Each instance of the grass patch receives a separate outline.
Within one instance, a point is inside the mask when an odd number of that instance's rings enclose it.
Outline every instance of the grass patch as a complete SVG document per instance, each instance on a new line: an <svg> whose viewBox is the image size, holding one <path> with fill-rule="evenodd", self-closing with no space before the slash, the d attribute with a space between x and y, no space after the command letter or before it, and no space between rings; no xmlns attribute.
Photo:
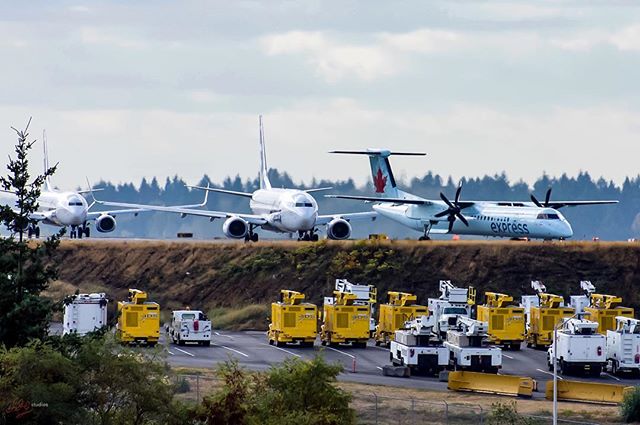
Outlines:
<svg viewBox="0 0 640 425"><path fill-rule="evenodd" d="M214 308L209 311L209 317L212 322L213 329L236 331L253 330L267 330L269 321L268 317L270 312L268 305L256 304L253 304L242 307L236 308L226 308L222 307Z"/></svg>

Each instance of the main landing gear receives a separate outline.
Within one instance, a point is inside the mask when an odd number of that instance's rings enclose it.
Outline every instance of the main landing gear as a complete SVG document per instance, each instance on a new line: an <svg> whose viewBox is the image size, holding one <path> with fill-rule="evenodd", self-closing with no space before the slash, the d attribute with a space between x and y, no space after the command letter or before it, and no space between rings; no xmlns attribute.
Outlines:
<svg viewBox="0 0 640 425"><path fill-rule="evenodd" d="M249 231L245 237L245 242L258 242L259 238L259 236L258 234L254 232L255 226L250 224L249 227Z"/></svg>
<svg viewBox="0 0 640 425"><path fill-rule="evenodd" d="M39 226L33 224L29 226L27 230L28 238L32 238L35 237L36 239L40 237L40 230Z"/></svg>
<svg viewBox="0 0 640 425"><path fill-rule="evenodd" d="M71 230L69 236L72 239L79 238L77 239L82 239L83 236L88 237L90 237L90 229L86 222L83 225L79 226L73 225L71 226Z"/></svg>
<svg viewBox="0 0 640 425"><path fill-rule="evenodd" d="M311 229L313 230L305 231L299 231L298 241L314 241L314 242L319 240L319 237L317 233L316 234L316 229Z"/></svg>
<svg viewBox="0 0 640 425"><path fill-rule="evenodd" d="M419 237L418 241L427 241L431 240L430 236L429 235L431 228L432 230L433 225L437 223L437 221L430 220L429 224L424 224L424 232L423 236Z"/></svg>

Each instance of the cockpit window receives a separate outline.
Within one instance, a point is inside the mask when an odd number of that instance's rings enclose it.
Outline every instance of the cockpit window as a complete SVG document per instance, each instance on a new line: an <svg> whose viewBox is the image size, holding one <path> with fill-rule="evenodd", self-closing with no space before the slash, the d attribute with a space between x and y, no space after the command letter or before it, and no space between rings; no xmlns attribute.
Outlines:
<svg viewBox="0 0 640 425"><path fill-rule="evenodd" d="M308 202L296 202L295 205L295 207L313 207L312 203Z"/></svg>
<svg viewBox="0 0 640 425"><path fill-rule="evenodd" d="M73 197L75 198L69 198L68 205L71 206L83 206L83 205L82 201L78 198Z"/></svg>
<svg viewBox="0 0 640 425"><path fill-rule="evenodd" d="M552 213L540 213L539 215L538 213L537 219L550 220L559 220L560 218L558 214Z"/></svg>

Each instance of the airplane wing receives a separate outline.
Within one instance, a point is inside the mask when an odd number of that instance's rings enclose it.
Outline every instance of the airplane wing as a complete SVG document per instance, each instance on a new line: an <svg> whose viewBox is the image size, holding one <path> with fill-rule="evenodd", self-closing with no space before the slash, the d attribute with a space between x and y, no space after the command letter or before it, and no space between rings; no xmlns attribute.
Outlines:
<svg viewBox="0 0 640 425"><path fill-rule="evenodd" d="M133 214L137 216L140 212L148 212L150 209L140 209L142 208L134 209L131 208L129 209L112 210L98 211L87 212L87 220L95 220L102 215L110 215L114 217L117 215L128 214Z"/></svg>
<svg viewBox="0 0 640 425"><path fill-rule="evenodd" d="M374 221L377 217L377 212L360 212L358 213L347 213L343 214L323 215L319 215L316 221L316 225L325 225L335 219L342 219L347 221L362 220L369 220Z"/></svg>
<svg viewBox="0 0 640 425"><path fill-rule="evenodd" d="M562 208L562 207L566 206L570 207L588 205L599 205L612 204L616 204L620 201L614 200L587 200L583 201L550 201L549 207L556 209Z"/></svg>
<svg viewBox="0 0 640 425"><path fill-rule="evenodd" d="M222 189L207 187L198 186L186 185L186 187L196 189L204 190L208 192L214 192L227 194L232 195L245 197L252 198L253 194L251 193L242 192Z"/></svg>
<svg viewBox="0 0 640 425"><path fill-rule="evenodd" d="M363 196L341 195L325 195L326 198L343 199L347 199L364 201L385 203L402 204L425 205L432 205L432 202L427 200L421 199L388 198L375 197Z"/></svg>
<svg viewBox="0 0 640 425"><path fill-rule="evenodd" d="M182 215L183 217L188 215L204 217L210 218L212 220L219 218L224 219L232 217L239 217L252 224L261 226L267 223L267 220L261 216L249 214L237 214L235 213L187 208L179 206L162 206L138 204L121 203L117 202L101 201L95 201L102 205L116 207L138 209L146 211L156 211L173 213Z"/></svg>

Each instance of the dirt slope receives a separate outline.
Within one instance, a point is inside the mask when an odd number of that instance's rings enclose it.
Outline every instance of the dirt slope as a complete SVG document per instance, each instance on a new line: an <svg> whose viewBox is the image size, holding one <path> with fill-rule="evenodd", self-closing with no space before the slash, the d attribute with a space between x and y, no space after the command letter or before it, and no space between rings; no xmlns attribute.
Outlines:
<svg viewBox="0 0 640 425"><path fill-rule="evenodd" d="M591 280L601 293L612 293L623 297L625 305L640 309L640 244L499 242L344 242L296 243L288 242L248 244L209 242L104 241L64 241L57 255L61 268L60 278L64 288L80 287L82 291L104 289L113 299L120 299L130 287L147 290L152 298L168 308L190 305L195 308L271 302L282 288L294 289L305 293L312 302L321 303L323 297L331 294L334 278L341 277L378 286L379 299L386 298L386 290L401 290L415 293L424 304L428 297L438 296L438 280L450 279L461 286L470 284L478 288L478 294L485 290L501 291L517 296L531 292L530 283L532 279L544 281L550 291L564 295L579 294L579 280Z"/></svg>

